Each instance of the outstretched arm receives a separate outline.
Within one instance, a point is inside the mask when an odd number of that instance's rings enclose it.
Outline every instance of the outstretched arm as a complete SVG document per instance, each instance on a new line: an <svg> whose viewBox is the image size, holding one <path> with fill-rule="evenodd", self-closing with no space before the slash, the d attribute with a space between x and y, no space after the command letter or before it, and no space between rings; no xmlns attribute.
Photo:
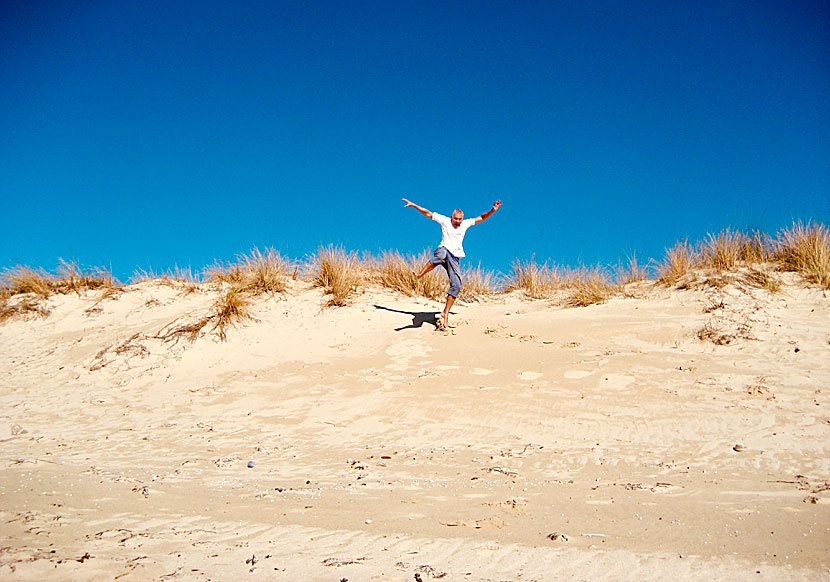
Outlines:
<svg viewBox="0 0 830 582"><path fill-rule="evenodd" d="M411 206L415 208L423 214L428 218L432 218L432 212L425 208L416 204L405 198L401 199L406 203L405 208Z"/></svg>
<svg viewBox="0 0 830 582"><path fill-rule="evenodd" d="M478 224L489 218L489 217L499 209L502 203L501 200L497 200L493 205L492 209L486 212L479 216L475 220L475 224Z"/></svg>

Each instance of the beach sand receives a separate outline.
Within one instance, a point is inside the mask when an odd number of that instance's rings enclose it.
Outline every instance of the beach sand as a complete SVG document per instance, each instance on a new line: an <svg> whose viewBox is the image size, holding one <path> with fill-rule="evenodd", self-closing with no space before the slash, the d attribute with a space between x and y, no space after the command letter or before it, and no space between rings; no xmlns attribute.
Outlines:
<svg viewBox="0 0 830 582"><path fill-rule="evenodd" d="M356 295L348 307L325 309L323 292L296 280L284 294L257 299L251 321L228 330L225 343L209 332L196 339L160 340L160 331L199 319L212 305L217 293L146 281L108 297L99 291L50 297L48 317L15 318L0 324L0 580L19 580L389 580L497 581L559 580L830 580L830 293L792 281L776 293L734 285L677 291L646 282L603 304L569 309L514 293L454 306L451 333L437 332L433 320L443 303L372 288Z"/></svg>

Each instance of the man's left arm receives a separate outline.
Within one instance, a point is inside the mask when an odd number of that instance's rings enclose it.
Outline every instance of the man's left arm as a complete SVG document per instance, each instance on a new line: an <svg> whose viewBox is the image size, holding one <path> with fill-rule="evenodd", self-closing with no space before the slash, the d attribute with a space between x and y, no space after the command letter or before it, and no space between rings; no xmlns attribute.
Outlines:
<svg viewBox="0 0 830 582"><path fill-rule="evenodd" d="M501 200L497 200L493 205L492 209L475 218L475 224L478 224L489 218L489 217L499 209L502 203Z"/></svg>

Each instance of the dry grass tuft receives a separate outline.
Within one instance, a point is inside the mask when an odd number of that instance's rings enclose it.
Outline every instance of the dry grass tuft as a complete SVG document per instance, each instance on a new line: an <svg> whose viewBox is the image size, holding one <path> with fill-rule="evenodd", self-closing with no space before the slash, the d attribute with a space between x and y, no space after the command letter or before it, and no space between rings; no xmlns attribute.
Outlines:
<svg viewBox="0 0 830 582"><path fill-rule="evenodd" d="M751 233L744 235L741 252L741 258L748 264L766 263L773 258L773 242L767 234L754 229Z"/></svg>
<svg viewBox="0 0 830 582"><path fill-rule="evenodd" d="M101 267L96 267L86 270L81 269L75 261L67 262L60 258L57 273L57 278L53 280L56 291L60 293L79 293L83 290L113 289L117 287L118 283L107 268Z"/></svg>
<svg viewBox="0 0 830 582"><path fill-rule="evenodd" d="M206 274L211 281L228 284L255 295L266 293L280 293L286 289L287 281L292 268L290 261L273 248L267 248L264 253L255 247L248 255L238 255L236 263L217 263L205 270Z"/></svg>
<svg viewBox="0 0 830 582"><path fill-rule="evenodd" d="M780 291L781 281L770 272L762 268L751 267L748 271L744 278L747 283L756 287L766 289L773 293Z"/></svg>
<svg viewBox="0 0 830 582"><path fill-rule="evenodd" d="M41 268L36 269L21 265L5 270L1 278L8 293L14 295L19 294L32 293L45 298L53 294L79 293L83 290L116 289L119 284L106 268L98 267L86 270L82 270L75 261L69 262L60 259L60 263L55 276Z"/></svg>
<svg viewBox="0 0 830 582"><path fill-rule="evenodd" d="M409 256L404 256L396 251L387 251L374 261L372 270L378 283L383 286L410 296L418 293L418 282L413 273L415 269L415 261Z"/></svg>
<svg viewBox="0 0 830 582"><path fill-rule="evenodd" d="M599 267L584 268L584 267L569 272L566 278L566 284L569 294L565 300L565 304L571 307L583 307L604 302L616 294L619 288L611 283L605 272Z"/></svg>
<svg viewBox="0 0 830 582"><path fill-rule="evenodd" d="M358 257L355 252L347 252L341 247L320 247L312 261L313 279L314 285L322 287L327 295L331 295L326 306L343 306L347 304L349 296L361 286L365 279L364 270Z"/></svg>
<svg viewBox="0 0 830 582"><path fill-rule="evenodd" d="M710 341L717 345L728 345L734 342L736 338L735 334L727 333L712 321L707 321L697 334L698 339L702 341Z"/></svg>
<svg viewBox="0 0 830 582"><path fill-rule="evenodd" d="M695 250L688 242L684 240L676 243L672 248L667 250L666 256L662 263L659 264L657 270L660 281L667 285L674 285L691 274L697 265L698 262Z"/></svg>
<svg viewBox="0 0 830 582"><path fill-rule="evenodd" d="M521 290L530 298L541 298L548 297L562 286L562 279L557 269L549 267L546 263L539 267L534 257L527 261L515 260L507 279L506 291Z"/></svg>
<svg viewBox="0 0 830 582"><path fill-rule="evenodd" d="M174 325L175 321L158 332L155 337L164 341L176 343L183 338L187 341L192 342L196 340L204 327L214 320L214 315L209 315L194 322L178 325Z"/></svg>
<svg viewBox="0 0 830 582"><path fill-rule="evenodd" d="M286 288L286 282L291 270L290 261L273 248L267 248L264 254L258 248L254 248L249 255L244 255L239 258L243 266L243 281L244 289L256 294L265 293L282 293Z"/></svg>
<svg viewBox="0 0 830 582"><path fill-rule="evenodd" d="M733 270L741 259L747 237L742 233L728 228L715 235L709 234L704 241L698 254L698 262L710 266L718 271L726 271Z"/></svg>
<svg viewBox="0 0 830 582"><path fill-rule="evenodd" d="M214 312L212 318L214 322L213 330L218 331L219 336L222 341L226 341L226 329L237 324L245 321L254 319L250 312L251 303L245 293L244 289L237 287L232 287L218 298L213 307Z"/></svg>
<svg viewBox="0 0 830 582"><path fill-rule="evenodd" d="M250 293L239 286L233 286L221 293L213 305L209 314L193 322L175 325L175 321L161 330L155 337L164 341L177 343L181 339L191 342L195 341L208 325L213 324L210 331L216 331L221 341L227 341L227 329L247 321L256 320L251 313Z"/></svg>
<svg viewBox="0 0 830 582"><path fill-rule="evenodd" d="M494 272L483 269L480 264L474 268L466 269L462 275L463 285L459 297L462 301L478 301L497 292L498 284L498 279Z"/></svg>
<svg viewBox="0 0 830 582"><path fill-rule="evenodd" d="M239 262L225 262L217 261L212 265L205 268L205 276L207 280L214 283L227 284L233 286L241 286L244 278L243 267Z"/></svg>
<svg viewBox="0 0 830 582"><path fill-rule="evenodd" d="M618 265L614 270L614 280L621 286L649 279L651 278L651 270L647 267L640 265L635 254L628 259L628 266Z"/></svg>
<svg viewBox="0 0 830 582"><path fill-rule="evenodd" d="M413 271L419 271L428 260L430 256L429 252L425 251L418 255L402 255L396 251L392 252L385 252L372 265L373 277L380 285L403 293L410 296L414 295L426 297L432 299L438 299L445 295L448 287L446 278L441 276L439 271L432 271L420 279L414 276Z"/></svg>
<svg viewBox="0 0 830 582"><path fill-rule="evenodd" d="M799 222L788 228L779 231L775 244L775 256L784 269L799 272L806 280L817 284L826 289L830 289L830 231L827 226L813 222L806 224Z"/></svg>
<svg viewBox="0 0 830 582"><path fill-rule="evenodd" d="M19 265L15 267L7 269L3 272L2 279L4 284L10 293L14 295L17 294L32 293L43 297L47 297L52 294L55 277L41 268L36 269L23 265Z"/></svg>
<svg viewBox="0 0 830 582"><path fill-rule="evenodd" d="M28 314L35 314L45 318L50 314L50 310L42 303L42 298L38 298L30 296L26 296L18 299L5 297L0 298L0 322L19 316L24 316Z"/></svg>

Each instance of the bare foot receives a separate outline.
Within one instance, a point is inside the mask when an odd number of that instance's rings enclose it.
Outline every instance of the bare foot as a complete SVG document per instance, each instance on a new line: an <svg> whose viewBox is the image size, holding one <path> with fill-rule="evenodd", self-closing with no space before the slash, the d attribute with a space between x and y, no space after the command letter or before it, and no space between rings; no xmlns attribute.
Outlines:
<svg viewBox="0 0 830 582"><path fill-rule="evenodd" d="M412 273L412 274L416 279L420 279L422 276L422 275L418 273L413 270Z"/></svg>

